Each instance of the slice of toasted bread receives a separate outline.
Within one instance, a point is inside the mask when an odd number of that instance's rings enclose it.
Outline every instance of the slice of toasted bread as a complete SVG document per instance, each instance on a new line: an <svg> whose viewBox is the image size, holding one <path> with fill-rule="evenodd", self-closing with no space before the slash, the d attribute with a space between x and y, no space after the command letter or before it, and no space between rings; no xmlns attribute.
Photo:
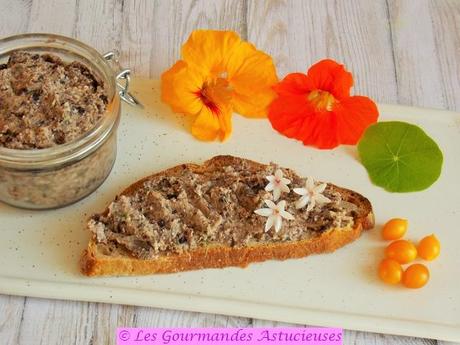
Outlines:
<svg viewBox="0 0 460 345"><path fill-rule="evenodd" d="M95 215L88 221L88 227L92 232L92 238L81 259L81 270L87 276L112 275L137 275L174 272L207 268L221 268L231 266L245 267L251 263L274 259L281 260L304 257L308 255L331 252L358 238L362 231L374 227L374 218L370 201L356 192L328 184L323 194L332 201L318 206L312 210L296 209L295 202L299 197L291 189L305 186L305 180L289 169L281 168L285 176L291 180L290 192L282 194L280 199L287 200L287 210L294 216L294 220L284 220L280 232L272 228L266 233L264 229L266 218L255 214L255 210L264 207L264 200L274 198L264 187L268 182L265 176L272 175L278 167L274 164L266 165L233 156L218 156L206 161L203 165L183 164L145 178L133 184L120 194L102 214Z"/></svg>

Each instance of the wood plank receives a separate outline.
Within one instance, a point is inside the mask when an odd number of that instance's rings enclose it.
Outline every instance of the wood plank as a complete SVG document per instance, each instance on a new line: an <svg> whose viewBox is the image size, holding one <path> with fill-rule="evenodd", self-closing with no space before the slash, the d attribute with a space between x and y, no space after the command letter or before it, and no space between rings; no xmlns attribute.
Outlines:
<svg viewBox="0 0 460 345"><path fill-rule="evenodd" d="M176 0L174 1L129 1L125 2L123 13L122 60L126 66L130 66L136 74L148 77L157 78L180 57L180 47L188 37L192 30L199 28L211 28L218 29L226 28L240 32L244 31L244 2L238 1L195 1L191 0L183 1Z"/></svg>
<svg viewBox="0 0 460 345"><path fill-rule="evenodd" d="M120 49L121 45L122 21L122 1L112 0L100 0L96 1L90 0L78 0L77 15L75 19L75 24L73 36L97 49L99 52L104 53L116 49Z"/></svg>
<svg viewBox="0 0 460 345"><path fill-rule="evenodd" d="M0 36L8 36L27 31L28 20L26 20L29 16L31 9L31 1L3 0L2 0L2 9L0 12Z"/></svg>
<svg viewBox="0 0 460 345"><path fill-rule="evenodd" d="M116 328L126 326L128 327L134 324L136 317L136 307L132 306L126 306L110 304L96 303L90 303L91 310L92 311L82 317L86 320L85 332L87 333L87 337L90 341L89 344L116 344ZM79 342L76 344L88 344L84 342Z"/></svg>
<svg viewBox="0 0 460 345"><path fill-rule="evenodd" d="M8 1L5 5L8 11L2 11L0 15L0 32L4 35L16 34L26 32L47 32L65 35L77 38L92 46L101 52L104 52L116 48L120 49L122 28L121 21L122 1L112 0L103 0L95 2L90 0L70 1L43 1L42 0L29 2L21 1ZM54 16L58 12L66 15ZM15 13L15 16L8 15L8 13Z"/></svg>
<svg viewBox="0 0 460 345"><path fill-rule="evenodd" d="M114 305L98 303L91 303L92 312L87 314L82 315L82 319L86 319L86 326L85 331L88 335L85 339L90 339L95 344L110 344L115 343L116 327L245 327L251 324L250 319L241 318L202 313L198 313L152 308ZM82 341L81 344L87 344Z"/></svg>
<svg viewBox="0 0 460 345"><path fill-rule="evenodd" d="M156 63L153 54L156 50L159 50L158 39L155 38L157 34L155 30L155 24L157 20L155 16L156 12L156 3L152 1L128 1L124 3L122 22L122 40L121 59L125 67L132 69L133 72L144 76L149 76L153 67ZM167 49L167 42L164 42L165 46L164 49ZM169 15L164 14L165 17L169 17ZM154 49L155 41L157 44Z"/></svg>
<svg viewBox="0 0 460 345"><path fill-rule="evenodd" d="M344 331L344 344L356 345L360 344L367 345L385 345L389 344L394 345L436 345L438 341L431 339L425 339L421 338L400 336L392 335L364 332Z"/></svg>
<svg viewBox="0 0 460 345"><path fill-rule="evenodd" d="M157 309L152 313L152 308L138 308L136 311L136 320L133 326L140 327L147 325L156 325L153 327L247 327L252 323L250 319L235 317L230 317L222 315L169 310L163 309Z"/></svg>
<svg viewBox="0 0 460 345"><path fill-rule="evenodd" d="M38 339L41 344L56 344L65 339L70 340L76 344L89 344L92 336L91 332L88 332L88 323L95 319L97 315L94 311L96 305L88 303L68 301L50 300L35 298L27 298L24 310L20 331L18 344L36 344Z"/></svg>
<svg viewBox="0 0 460 345"><path fill-rule="evenodd" d="M68 36L73 36L77 17L77 5L76 0L70 1L48 0L50 1L33 0L32 3L30 13L28 20L27 32L42 32L60 34Z"/></svg>
<svg viewBox="0 0 460 345"><path fill-rule="evenodd" d="M439 11L442 3L437 1L435 6L430 6L429 0L389 0L388 2L394 49L394 55L397 77L398 101L403 104L439 108L447 108L448 105L446 91L443 87L441 68L441 60L455 60L448 53L455 54L455 50L450 47L455 41L444 46L444 51L438 51L437 42L443 42L434 37L454 30L453 24L455 20L448 20L452 15L444 15L449 9L447 8L443 11ZM435 16L440 20L447 19L442 24L442 30L437 24L437 33L433 29L433 17L431 12L445 13ZM458 68L454 63L444 63L444 73L450 73L452 68ZM448 80L457 79L457 82L450 82L445 86L458 85L458 69L456 79L449 75ZM451 95L450 104L454 106Z"/></svg>
<svg viewBox="0 0 460 345"><path fill-rule="evenodd" d="M20 329L22 317L24 309L24 305L26 298L22 297L12 296L0 295L0 338L2 343L7 344L19 344Z"/></svg>
<svg viewBox="0 0 460 345"><path fill-rule="evenodd" d="M436 345L436 340L425 339L412 337L405 337L373 333L347 330L344 330L343 344L350 345L388 345L386 344L397 345L399 344L404 345ZM298 325L293 325L286 323L272 321L258 320L253 320L252 327L302 327Z"/></svg>
<svg viewBox="0 0 460 345"><path fill-rule="evenodd" d="M248 11L248 39L273 56L281 77L290 72L298 71L305 72L310 65L323 58L331 58L345 64L355 77L355 93L367 95L380 102L393 102L397 101L395 71L392 54L391 37L387 17L387 8L384 1L376 1L370 2L366 0L348 1L325 0L302 1L281 1L277 0L265 1L249 0Z"/></svg>
<svg viewBox="0 0 460 345"><path fill-rule="evenodd" d="M444 98L444 105L447 109L460 111L460 2L455 0L438 0L436 1L431 1L429 5L432 21L432 25L434 36L434 40L437 54L439 58L439 63L441 78L441 87Z"/></svg>

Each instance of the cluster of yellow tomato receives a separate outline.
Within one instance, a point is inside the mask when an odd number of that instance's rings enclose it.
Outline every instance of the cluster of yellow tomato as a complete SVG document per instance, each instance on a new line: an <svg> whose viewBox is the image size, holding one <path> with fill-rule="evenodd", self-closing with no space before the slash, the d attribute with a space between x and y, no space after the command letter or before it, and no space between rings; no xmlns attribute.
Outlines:
<svg viewBox="0 0 460 345"><path fill-rule="evenodd" d="M387 222L382 229L382 239L394 241L388 245L385 250L385 258L381 262L378 269L378 274L382 281L389 284L397 284L401 282L408 288L421 288L428 282L430 275L428 268L424 265L419 263L412 264L404 270L401 265L410 263L418 257L428 261L434 260L440 254L440 243L434 234L425 237L419 242L417 248L412 242L401 239L405 234L408 226L408 220L396 218Z"/></svg>

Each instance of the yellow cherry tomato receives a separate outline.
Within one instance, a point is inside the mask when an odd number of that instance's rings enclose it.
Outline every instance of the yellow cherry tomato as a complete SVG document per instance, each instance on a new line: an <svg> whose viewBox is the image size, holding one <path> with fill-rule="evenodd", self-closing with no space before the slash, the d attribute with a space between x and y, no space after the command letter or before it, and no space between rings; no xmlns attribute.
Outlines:
<svg viewBox="0 0 460 345"><path fill-rule="evenodd" d="M414 288L414 289L423 287L428 281L430 276L428 268L422 264L413 264L406 269L403 274L402 281L405 286L409 288Z"/></svg>
<svg viewBox="0 0 460 345"><path fill-rule="evenodd" d="M440 243L439 241L433 233L432 235L424 237L419 243L417 248L418 254L421 258L429 261L433 260L438 257L438 256L440 252Z"/></svg>
<svg viewBox="0 0 460 345"><path fill-rule="evenodd" d="M403 272L401 265L397 261L390 259L383 259L380 263L378 269L378 275L382 281L388 284L397 284L401 281Z"/></svg>
<svg viewBox="0 0 460 345"><path fill-rule="evenodd" d="M384 225L384 226L382 230L382 238L386 240L394 240L399 239L403 237L407 230L408 225L408 221L405 219L395 218L390 220Z"/></svg>
<svg viewBox="0 0 460 345"><path fill-rule="evenodd" d="M401 264L406 264L414 260L417 256L417 250L415 246L410 242L406 240L398 240L389 244L385 250L385 254L386 258L395 260Z"/></svg>

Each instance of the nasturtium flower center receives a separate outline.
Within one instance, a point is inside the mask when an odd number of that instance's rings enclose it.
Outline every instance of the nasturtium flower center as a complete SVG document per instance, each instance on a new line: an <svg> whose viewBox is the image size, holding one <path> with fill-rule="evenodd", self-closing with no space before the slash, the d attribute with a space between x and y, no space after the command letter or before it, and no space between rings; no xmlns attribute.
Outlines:
<svg viewBox="0 0 460 345"><path fill-rule="evenodd" d="M196 93L205 106L209 108L213 114L217 115L221 114L222 108L221 110L220 105L227 105L230 103L232 95L232 89L227 79L219 77L217 77L204 82L202 86Z"/></svg>
<svg viewBox="0 0 460 345"><path fill-rule="evenodd" d="M336 101L336 100L332 94L326 91L321 90L317 89L310 92L307 97L308 101L309 101L314 105L316 109L321 110L331 111Z"/></svg>

